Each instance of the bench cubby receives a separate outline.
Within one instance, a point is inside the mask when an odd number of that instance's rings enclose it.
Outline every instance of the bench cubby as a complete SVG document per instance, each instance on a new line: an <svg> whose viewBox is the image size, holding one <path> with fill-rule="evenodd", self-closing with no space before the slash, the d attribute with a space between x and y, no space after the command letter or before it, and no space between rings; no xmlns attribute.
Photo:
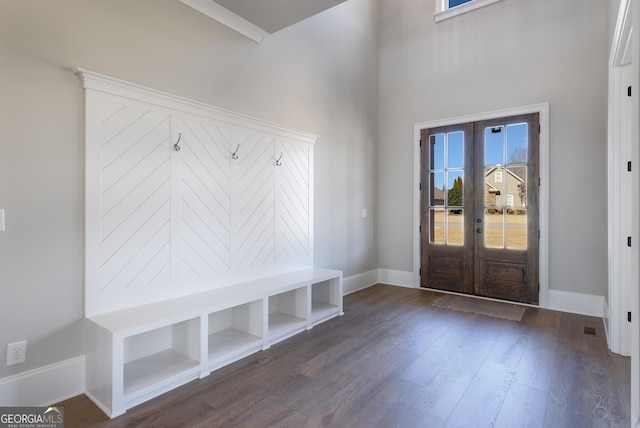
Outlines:
<svg viewBox="0 0 640 428"><path fill-rule="evenodd" d="M213 370L223 365L227 362L249 354L261 349L263 340L264 327L263 316L263 303L261 299L208 314L208 360L209 368Z"/></svg>
<svg viewBox="0 0 640 428"><path fill-rule="evenodd" d="M111 418L121 415L128 409L195 379L204 377L213 371L312 327L318 323L343 314L343 280L341 271L309 268L199 293L88 317L86 332L86 394Z"/></svg>
<svg viewBox="0 0 640 428"><path fill-rule="evenodd" d="M155 389L156 385L174 377L179 378L188 373L196 374L200 365L200 318L196 318L158 328L142 333L124 338L123 359L123 391L125 400L133 400L140 396L144 396L146 391Z"/></svg>
<svg viewBox="0 0 640 428"><path fill-rule="evenodd" d="M311 320L313 324L319 323L334 316L332 315L342 306L342 299L341 288L336 277L319 283L311 284Z"/></svg>
<svg viewBox="0 0 640 428"><path fill-rule="evenodd" d="M268 297L269 310L268 323L268 336L270 343L275 343L307 328L308 324L307 319L308 319L307 312L308 289L306 287L291 290Z"/></svg>

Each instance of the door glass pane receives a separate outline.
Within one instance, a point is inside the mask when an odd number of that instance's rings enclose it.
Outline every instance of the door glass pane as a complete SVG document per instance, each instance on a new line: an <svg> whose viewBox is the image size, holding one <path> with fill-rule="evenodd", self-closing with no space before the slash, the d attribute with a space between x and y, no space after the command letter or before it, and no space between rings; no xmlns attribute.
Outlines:
<svg viewBox="0 0 640 428"><path fill-rule="evenodd" d="M430 169L444 169L445 165L445 134L430 135Z"/></svg>
<svg viewBox="0 0 640 428"><path fill-rule="evenodd" d="M484 239L485 247L492 248L504 248L504 209L488 208L490 209L485 209L484 228Z"/></svg>
<svg viewBox="0 0 640 428"><path fill-rule="evenodd" d="M448 178L447 183L447 207L463 207L463 180L464 172L460 170L461 171L450 171L446 173Z"/></svg>
<svg viewBox="0 0 640 428"><path fill-rule="evenodd" d="M503 202L505 191L505 169L502 167L493 167L491 168L485 168L485 207L503 207L505 202Z"/></svg>
<svg viewBox="0 0 640 428"><path fill-rule="evenodd" d="M464 197L463 193L464 181L464 131L459 131L430 135L429 140L429 163L430 167L429 176L429 200L430 218L429 231L430 243L441 245L463 245L464 241L463 230L463 215Z"/></svg>
<svg viewBox="0 0 640 428"><path fill-rule="evenodd" d="M430 174L431 178L430 193L430 206L445 206L445 193L446 189L445 182L445 172L434 172Z"/></svg>
<svg viewBox="0 0 640 428"><path fill-rule="evenodd" d="M463 245L464 240L463 238L464 234L463 209L449 209L447 215L447 225L446 229L447 233L447 245Z"/></svg>
<svg viewBox="0 0 640 428"><path fill-rule="evenodd" d="M509 209L506 216L507 222L507 248L517 250L527 250L527 211L523 209Z"/></svg>
<svg viewBox="0 0 640 428"><path fill-rule="evenodd" d="M521 209L526 208L527 188L526 178L527 176L527 166L509 166L506 172L508 174L506 186L506 193L509 195L512 202L511 204L507 203L507 206L517 209Z"/></svg>
<svg viewBox="0 0 640 428"><path fill-rule="evenodd" d="M528 124L526 123L507 125L507 144L508 162L509 164L518 163L527 163L527 150L528 146L527 142L528 138Z"/></svg>
<svg viewBox="0 0 640 428"><path fill-rule="evenodd" d="M430 209L430 243L435 244L439 244L441 245L445 243L445 213L444 209Z"/></svg>
<svg viewBox="0 0 640 428"><path fill-rule="evenodd" d="M460 132L452 132L447 134L447 168L451 169L460 168L464 168L464 158L463 154L464 144L464 134L461 130Z"/></svg>
<svg viewBox="0 0 640 428"><path fill-rule="evenodd" d="M498 127L489 127L485 129L485 165L505 165L504 152L504 136L505 134L503 125Z"/></svg>

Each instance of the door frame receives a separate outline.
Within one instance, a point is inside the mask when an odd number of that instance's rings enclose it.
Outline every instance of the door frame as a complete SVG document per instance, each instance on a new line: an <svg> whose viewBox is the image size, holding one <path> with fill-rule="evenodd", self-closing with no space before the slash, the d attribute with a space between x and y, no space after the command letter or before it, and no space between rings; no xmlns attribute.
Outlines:
<svg viewBox="0 0 640 428"><path fill-rule="evenodd" d="M414 283L416 288L420 288L420 229L421 215L420 211L421 197L420 183L421 165L420 134L422 129L439 127L471 122L481 121L525 114L538 113L540 124L539 148L540 160L539 224L540 230L539 253L539 280L540 284L539 299L539 307L548 308L548 269L549 181L549 106L547 102L538 104L468 115L414 123L414 201L413 234L414 254L413 267Z"/></svg>

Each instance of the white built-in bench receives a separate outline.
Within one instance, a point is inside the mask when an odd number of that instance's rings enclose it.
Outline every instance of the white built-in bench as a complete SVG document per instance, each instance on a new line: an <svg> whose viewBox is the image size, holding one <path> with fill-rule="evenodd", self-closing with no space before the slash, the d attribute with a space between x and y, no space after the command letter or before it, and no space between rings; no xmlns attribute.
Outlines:
<svg viewBox="0 0 640 428"><path fill-rule="evenodd" d="M343 279L341 271L311 268L172 299L88 317L86 333L86 375L87 395L108 415L113 418L124 413L128 409L192 380L206 376L212 371L258 351L343 313Z"/></svg>

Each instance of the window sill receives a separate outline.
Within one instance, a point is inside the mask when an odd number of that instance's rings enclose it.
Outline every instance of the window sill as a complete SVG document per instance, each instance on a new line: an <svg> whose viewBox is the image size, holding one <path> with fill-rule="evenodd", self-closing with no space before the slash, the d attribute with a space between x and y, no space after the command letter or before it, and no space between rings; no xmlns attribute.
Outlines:
<svg viewBox="0 0 640 428"><path fill-rule="evenodd" d="M435 16L435 21L438 22L451 18L455 16L460 15L479 8L484 7L497 2L501 0L474 0L449 9L443 10L437 10Z"/></svg>

